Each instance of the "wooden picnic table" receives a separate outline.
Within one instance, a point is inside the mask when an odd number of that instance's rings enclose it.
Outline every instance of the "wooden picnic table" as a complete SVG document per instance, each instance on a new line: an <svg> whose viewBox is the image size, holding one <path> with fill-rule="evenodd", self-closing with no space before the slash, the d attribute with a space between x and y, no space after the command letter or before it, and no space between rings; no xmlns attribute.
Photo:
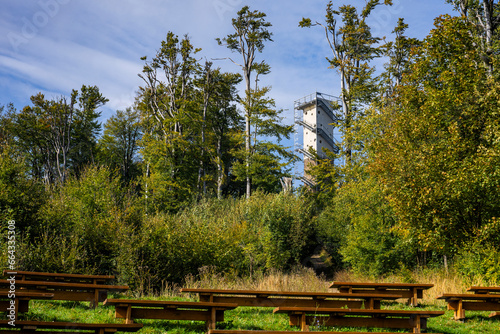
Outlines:
<svg viewBox="0 0 500 334"><path fill-rule="evenodd" d="M8 320L0 320L0 328L9 328L7 329L0 329L1 334L20 334L30 333L53 334L81 334L85 333L108 334L119 332L136 332L144 326L141 324L119 324L103 323L99 324L95 323L83 323L61 322L28 321L16 321L14 327L10 325ZM58 331L37 331L40 329L53 329Z"/></svg>
<svg viewBox="0 0 500 334"><path fill-rule="evenodd" d="M343 282L335 281L328 287L335 288L340 292L357 294L360 293L366 293L370 291L381 294L398 294L408 299L408 304L414 306L418 306L418 299L423 298L423 291L431 288L435 285L431 284L397 283L383 283L361 282Z"/></svg>
<svg viewBox="0 0 500 334"><path fill-rule="evenodd" d="M0 291L0 312L6 312L8 316L11 313L9 309L12 305L11 301L14 300L14 319L17 320L18 318L18 314L28 312L29 308L29 301L32 299L51 299L54 295L50 293L40 293L26 292L18 291L14 293L7 291Z"/></svg>
<svg viewBox="0 0 500 334"><path fill-rule="evenodd" d="M4 270L2 274L6 277L10 277L14 276L17 281L33 280L38 281L68 282L75 283L103 284L109 283L115 279L115 276L111 275L91 275L77 274L55 273L44 272L22 271L14 271Z"/></svg>
<svg viewBox="0 0 500 334"><path fill-rule="evenodd" d="M91 302L91 307L96 307L98 303L104 301L107 297L108 291L124 292L124 291L128 290L128 286L119 286L100 284L74 283L43 281L22 280L15 282L16 294L17 292L40 293L52 293L54 300L87 301ZM0 280L0 292L8 292L13 281L5 280Z"/></svg>
<svg viewBox="0 0 500 334"><path fill-rule="evenodd" d="M239 306L262 307L294 306L309 307L337 307L379 309L381 300L395 300L403 297L398 294L358 293L359 294L343 293L319 292L298 292L276 291L238 290L204 289L183 288L180 291L184 293L193 293L198 294L200 301L205 302L234 303Z"/></svg>
<svg viewBox="0 0 500 334"><path fill-rule="evenodd" d="M443 315L445 311L419 311L397 310L387 310L349 309L327 308L310 308L288 307L279 307L274 310L274 313L289 313L290 325L295 326L299 326L302 331L309 331L309 326L318 323L326 326L357 327L399 328L412 330L413 333L421 333L422 330L427 328L427 319L430 317L435 317Z"/></svg>
<svg viewBox="0 0 500 334"><path fill-rule="evenodd" d="M454 320L465 320L465 310L484 311L500 311L500 294L481 294L444 294L436 298L439 299L444 299L448 304L448 310L454 310Z"/></svg>
<svg viewBox="0 0 500 334"><path fill-rule="evenodd" d="M176 301L140 300L122 299L107 299L103 305L115 305L115 318L123 318L127 324L132 323L134 319L153 319L178 320L205 321L208 329L216 329L216 322L224 322L224 311L234 309L239 305L232 303L196 302Z"/></svg>

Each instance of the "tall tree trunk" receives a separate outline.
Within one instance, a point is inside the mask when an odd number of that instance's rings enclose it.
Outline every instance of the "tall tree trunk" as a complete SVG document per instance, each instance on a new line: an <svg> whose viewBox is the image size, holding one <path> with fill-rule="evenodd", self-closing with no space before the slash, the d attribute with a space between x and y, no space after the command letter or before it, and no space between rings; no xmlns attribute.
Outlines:
<svg viewBox="0 0 500 334"><path fill-rule="evenodd" d="M245 116L245 139L246 161L246 199L250 198L251 194L251 189L250 166L250 162L251 140L251 124L250 120L251 116L251 93L250 72L250 68L246 69L245 68L246 91L247 106L247 110Z"/></svg>
<svg viewBox="0 0 500 334"><path fill-rule="evenodd" d="M221 141L220 137L217 141L217 197L219 200L222 199L222 188L224 176L223 173L222 162L223 164L221 153Z"/></svg>

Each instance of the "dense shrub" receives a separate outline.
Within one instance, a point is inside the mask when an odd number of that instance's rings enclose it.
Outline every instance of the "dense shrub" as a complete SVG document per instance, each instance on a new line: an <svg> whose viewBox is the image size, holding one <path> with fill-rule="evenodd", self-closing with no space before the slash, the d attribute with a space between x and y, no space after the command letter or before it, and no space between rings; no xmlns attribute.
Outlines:
<svg viewBox="0 0 500 334"><path fill-rule="evenodd" d="M129 250L133 243L134 230L139 225L140 216L134 207L134 201L121 186L118 177L113 175L108 169L94 167L86 170L78 179L74 178L69 180L62 186L52 192L52 196L40 210L39 215L42 224L38 234L25 241L24 245L25 253L21 254L23 269L30 270L87 273L114 274L128 266L134 259L124 258L120 254L130 254Z"/></svg>
<svg viewBox="0 0 500 334"><path fill-rule="evenodd" d="M476 242L461 250L455 258L454 262L455 269L461 274L472 280L478 280L486 282L491 285L496 285L500 284L500 248L498 244L494 245L489 243L483 244Z"/></svg>
<svg viewBox="0 0 500 334"><path fill-rule="evenodd" d="M43 204L45 200L45 193L43 185L40 182L29 175L29 171L24 161L17 155L15 151L8 146L0 146L0 212L1 224L5 224L7 220L14 220L18 232L25 232L29 230L36 230L38 224L37 217L37 212Z"/></svg>
<svg viewBox="0 0 500 334"><path fill-rule="evenodd" d="M232 275L245 275L272 269L290 269L301 261L308 249L312 231L307 211L299 205L300 200L292 196L256 194L248 200L244 199L207 200L197 204L177 214L159 214L149 217L145 220L141 235L136 283L144 290L158 290L168 282L181 283L187 275L198 275L200 268L209 267L222 273Z"/></svg>
<svg viewBox="0 0 500 334"><path fill-rule="evenodd" d="M385 199L378 183L372 177L349 182L338 190L331 203L332 207L325 210L330 220L330 227L327 227L324 216L321 221L324 230L329 232L334 254L338 252L342 257L342 261L349 266L356 272L377 276L385 274L398 269L401 264L408 265L414 261L414 253L407 243L392 231L395 221L391 208Z"/></svg>
<svg viewBox="0 0 500 334"><path fill-rule="evenodd" d="M175 215L159 214L146 219L143 227L138 248L138 259L136 283L144 290L158 290L168 282L181 283L187 274L198 274L198 269L204 266L213 266L222 272L239 272L244 262L243 250L238 243L239 238L235 236L237 227L226 223L223 218L211 220L197 219L193 216L187 218L184 214Z"/></svg>

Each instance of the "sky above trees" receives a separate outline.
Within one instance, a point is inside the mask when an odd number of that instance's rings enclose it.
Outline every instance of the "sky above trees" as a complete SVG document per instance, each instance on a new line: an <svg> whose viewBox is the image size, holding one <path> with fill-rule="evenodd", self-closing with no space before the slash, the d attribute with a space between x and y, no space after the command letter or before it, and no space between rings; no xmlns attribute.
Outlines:
<svg viewBox="0 0 500 334"><path fill-rule="evenodd" d="M198 57L210 60L238 56L217 44L215 39L223 37L232 31L231 20L239 9L247 4L253 9L264 12L272 24L273 40L259 57L271 66L271 73L263 79L262 84L272 86L271 94L278 108L287 109L284 116L291 123L293 119L293 101L316 91L339 96L338 78L336 72L327 69L328 63L324 58L330 54L322 31L314 29L299 29L298 24L303 16L323 21L327 0L301 1L267 1L255 0L248 3L241 0L188 0L184 1L162 0L133 1L114 0L104 1L50 0L28 1L4 1L0 15L0 104L13 103L18 110L30 103L29 97L39 92L43 93L49 98L70 94L71 90L84 84L98 86L102 93L110 101L103 110L102 118L108 118L118 109L123 110L132 105L138 88L142 83L137 74L141 72L143 64L140 57L153 55L169 30L180 36L188 33L194 46L202 49ZM409 26L407 36L423 38L432 30L434 18L440 14L452 13L451 6L442 1L428 0L394 0L394 7L382 8L371 16L373 33L392 39L391 33L399 17L404 17ZM216 65L227 71L238 72L239 68L228 60L215 60ZM335 1L339 3L365 3L359 1Z"/></svg>

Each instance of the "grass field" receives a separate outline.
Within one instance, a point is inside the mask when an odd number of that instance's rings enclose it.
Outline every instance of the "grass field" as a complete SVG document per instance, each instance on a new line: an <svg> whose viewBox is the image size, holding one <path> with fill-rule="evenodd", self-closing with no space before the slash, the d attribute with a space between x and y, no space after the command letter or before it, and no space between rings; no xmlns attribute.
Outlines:
<svg viewBox="0 0 500 334"><path fill-rule="evenodd" d="M264 276L243 279L222 277L210 271L202 272L198 278L191 277L187 279L185 287L237 289L248 289L292 291L327 291L330 281L316 276L312 271L302 270L289 274L272 273ZM24 319L33 320L107 323L122 322L114 317L114 307L101 305L95 309L90 309L88 303L48 301L33 301L29 313L24 315ZM274 330L299 330L288 325L288 317L284 314L273 314L272 308L258 308L241 307L226 312L225 322L217 324L219 329ZM384 278L385 281L416 281L435 284L434 288L424 293L424 298L419 308L427 310L446 310L446 305L444 301L434 299L440 294L446 292L464 292L467 286L474 284L479 285L484 282L469 282L441 272L430 272L426 273L413 274L408 277L397 276ZM447 311L444 316L429 319L427 333L460 334L500 333L500 321L488 317L489 312L466 312L467 320L463 322L453 321L453 311ZM181 334L205 333L204 322L176 321L136 320L146 326L137 333L144 334L183 333ZM139 297L153 299L196 300L195 296L178 293L178 287L168 286L159 296L142 296L138 293L126 297L131 298ZM311 331L319 330L352 331L385 331L381 329L353 328L335 328L319 326L311 327ZM411 309L402 303L396 302L383 303L382 308ZM364 280L349 273L340 273L334 278L338 280Z"/></svg>

